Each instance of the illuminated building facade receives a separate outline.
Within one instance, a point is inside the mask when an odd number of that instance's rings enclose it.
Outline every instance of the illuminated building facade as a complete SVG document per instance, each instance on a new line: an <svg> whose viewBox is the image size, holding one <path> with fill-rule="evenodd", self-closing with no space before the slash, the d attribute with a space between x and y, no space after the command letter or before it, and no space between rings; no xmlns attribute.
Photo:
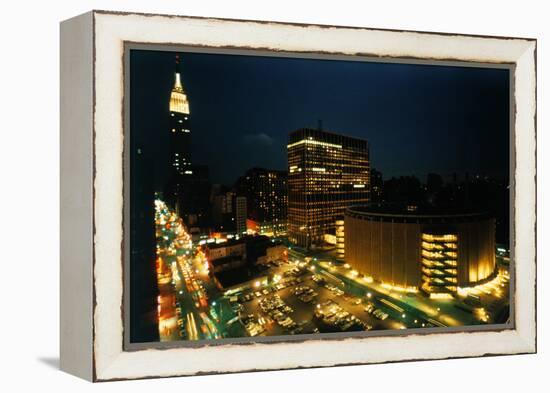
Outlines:
<svg viewBox="0 0 550 393"><path fill-rule="evenodd" d="M191 137L190 118L189 103L185 92L182 85L180 73L176 71L174 85L171 92L169 105L170 119L170 159L173 175L182 177L192 174L191 164Z"/></svg>
<svg viewBox="0 0 550 393"><path fill-rule="evenodd" d="M286 234L287 228L287 212L288 200L287 173L284 171L273 170L261 168L252 168L246 172L244 176L240 178L237 184L237 189L240 194L246 197L247 203L247 213L249 221L249 228L258 232L267 234L280 235Z"/></svg>
<svg viewBox="0 0 550 393"><path fill-rule="evenodd" d="M344 231L345 226L344 217L342 216L337 218L336 223L336 250L338 259L339 259L343 260L345 256L345 229Z"/></svg>
<svg viewBox="0 0 550 393"><path fill-rule="evenodd" d="M240 271L240 277L235 278L237 282L247 281L253 276L252 272L245 270L256 265L263 265L277 261L288 261L288 252L286 246L266 236L260 235L258 236L248 236L232 239L227 242L206 244L204 247L206 258L209 264L209 270L221 278L218 274L227 275L229 271Z"/></svg>
<svg viewBox="0 0 550 393"><path fill-rule="evenodd" d="M205 217L208 207L209 189L210 185L208 167L200 165L193 165L192 158L190 106L188 98L183 86L180 71L176 69L174 83L169 99L170 169L171 176L167 186L166 197L167 202L175 208L176 212L180 215L191 232L197 231ZM176 54L176 68L179 66L179 56Z"/></svg>
<svg viewBox="0 0 550 393"><path fill-rule="evenodd" d="M368 203L370 199L369 146L366 140L349 137L317 129L300 129L290 133L287 147L288 157L288 239L301 247L309 248L323 242L325 234L335 234L336 218L343 215L347 207Z"/></svg>
<svg viewBox="0 0 550 393"><path fill-rule="evenodd" d="M246 233L247 229L247 198L242 196L237 196L235 199L235 209L236 233L241 234Z"/></svg>
<svg viewBox="0 0 550 393"><path fill-rule="evenodd" d="M496 273L495 256L495 219L484 213L473 213L459 212L452 214L438 212L425 208L418 208L414 210L380 207L352 207L345 212L345 260L360 273L386 284L405 289L421 290L430 295L456 294L458 287L468 287L482 283L494 277Z"/></svg>
<svg viewBox="0 0 550 393"><path fill-rule="evenodd" d="M234 215L235 207L235 193L231 191L225 191L213 196L212 201L212 218L215 229L220 232L231 232L235 230L235 213Z"/></svg>
<svg viewBox="0 0 550 393"><path fill-rule="evenodd" d="M233 191L227 191L214 196L212 197L212 219L216 231L223 233L229 233L242 234L247 232L247 197L239 196Z"/></svg>

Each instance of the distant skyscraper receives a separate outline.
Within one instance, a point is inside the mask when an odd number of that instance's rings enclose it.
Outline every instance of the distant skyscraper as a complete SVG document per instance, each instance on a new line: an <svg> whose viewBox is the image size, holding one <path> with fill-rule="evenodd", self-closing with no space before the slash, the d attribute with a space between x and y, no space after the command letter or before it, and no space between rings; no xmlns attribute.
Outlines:
<svg viewBox="0 0 550 393"><path fill-rule="evenodd" d="M227 191L213 196L212 201L212 217L215 230L222 232L235 232L237 235L246 232L247 202L246 197L237 195L234 191Z"/></svg>
<svg viewBox="0 0 550 393"><path fill-rule="evenodd" d="M335 234L336 217L343 216L346 207L367 203L370 199L369 148L368 141L324 131L319 129L300 129L290 133L287 147L288 157L288 236L291 241L300 246L308 248L323 241L325 233Z"/></svg>
<svg viewBox="0 0 550 393"><path fill-rule="evenodd" d="M236 232L239 234L244 234L247 230L246 222L247 218L247 201L246 197L242 196L237 196L235 199L235 210Z"/></svg>
<svg viewBox="0 0 550 393"><path fill-rule="evenodd" d="M234 192L230 191L225 191L223 192L219 192L212 197L212 217L213 223L217 231L222 231L234 230L234 200L235 196Z"/></svg>
<svg viewBox="0 0 550 393"><path fill-rule="evenodd" d="M189 101L183 86L179 69L179 56L176 54L176 69L174 83L170 96L169 105L170 120L169 124L170 142L170 170L171 174L167 190L166 200L184 220L188 227L200 227L208 207L209 187L209 172L207 166L192 165L191 130L191 125Z"/></svg>
<svg viewBox="0 0 550 393"><path fill-rule="evenodd" d="M174 177L181 177L192 174L190 167L191 165L191 137L190 118L189 103L185 92L182 85L180 73L176 71L174 85L171 92L169 105L170 117L170 154L172 169L172 173ZM176 64L179 64L179 60L176 56Z"/></svg>
<svg viewBox="0 0 550 393"><path fill-rule="evenodd" d="M371 201L377 204L382 202L383 181L383 177L381 172L373 168L370 171L371 193Z"/></svg>
<svg viewBox="0 0 550 393"><path fill-rule="evenodd" d="M240 195L246 196L247 201L248 219L252 221L258 232L262 233L285 234L287 229L287 213L288 199L287 176L286 171L282 171L259 168L252 168L246 172L244 176L240 178L237 184L237 190Z"/></svg>

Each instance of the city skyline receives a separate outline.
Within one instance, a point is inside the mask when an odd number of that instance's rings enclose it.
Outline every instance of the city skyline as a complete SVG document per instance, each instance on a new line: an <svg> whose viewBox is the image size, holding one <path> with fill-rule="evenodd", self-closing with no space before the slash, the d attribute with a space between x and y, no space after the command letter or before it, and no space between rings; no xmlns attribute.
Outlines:
<svg viewBox="0 0 550 393"><path fill-rule="evenodd" d="M373 149L371 166L381 171L385 178L406 175L414 175L423 179L430 171L445 175L471 173L495 176L507 180L509 167L508 112L508 90L509 76L507 70L438 66L396 64L190 53L182 52L179 68L186 91L192 98L193 155L197 164L209 164L212 183L231 185L247 170L253 167L281 170L287 169L285 150L289 133L303 127L317 128L321 120L323 129L369 140ZM168 138L160 131L168 127L166 102L157 98L167 95L173 84L174 52L132 51L132 80L142 80L130 91L136 143L156 161L150 171L157 188L165 182L162 172L162 152L168 151ZM238 154L243 148L251 151L246 155Z"/></svg>
<svg viewBox="0 0 550 393"><path fill-rule="evenodd" d="M131 166L131 342L216 340L226 338L445 327L505 323L509 319L508 193L506 183L478 175L489 168L506 178L508 140L499 137L500 123L507 123L506 104L490 116L481 104L464 120L467 132L452 134L456 130L448 123L443 132L433 120L442 119L441 107L429 99L419 105L430 114L420 125L408 117L409 130L369 132L369 120L362 117L377 116L371 111L363 111L357 93L343 82L344 92L330 92L340 98L331 104L334 126L327 128L320 118L316 126L293 128L277 135L283 145L267 133L246 133L256 121L284 131L288 120L303 124L311 114L304 106L318 104L321 108L334 98L318 91L325 81L329 87L334 81L326 75L301 91L296 85L271 86L278 71L289 79L331 70L334 80L342 76L332 68L358 67L362 71L371 63L329 62L319 60L240 58L238 74L253 65L265 78L255 79L254 72L247 73L246 82L225 79L217 86L217 95L204 80L202 94L210 94L201 104L201 91L188 87L199 81L204 70L183 70L180 54L172 54L171 86L153 96L143 87L158 82L156 69L144 77L131 66L130 166ZM483 90L489 74L474 89L464 74L457 79L457 67L445 67L457 85L443 104L447 115L464 116L472 103L468 95ZM407 165L405 176L383 180L387 165L371 172L376 154L395 168ZM215 55L213 59L222 74L230 67L236 56ZM405 65L375 64L382 80ZM279 93L291 93L287 98L297 99L297 105L275 105ZM396 109L384 102L384 88L379 97L381 105L390 109L382 117L395 120ZM249 105L242 91L264 86ZM205 130L208 122L223 122L223 137L216 137L217 128ZM291 71L296 65L310 64L307 75L294 75ZM445 181L440 170L451 163L453 182ZM162 102L164 109L156 113L139 105ZM481 133L479 127L493 115L499 120ZM495 92L477 98L495 105ZM370 138L381 138L387 142L377 149ZM419 168L427 169L425 182L419 181ZM350 110L361 117L346 123ZM241 89L231 100L227 88ZM408 139L407 132L415 132L413 146ZM284 155L285 169L276 170ZM425 87L434 87L424 80L416 82ZM266 65L274 72L265 77ZM220 76L210 68L212 79ZM456 176L464 172L466 182Z"/></svg>

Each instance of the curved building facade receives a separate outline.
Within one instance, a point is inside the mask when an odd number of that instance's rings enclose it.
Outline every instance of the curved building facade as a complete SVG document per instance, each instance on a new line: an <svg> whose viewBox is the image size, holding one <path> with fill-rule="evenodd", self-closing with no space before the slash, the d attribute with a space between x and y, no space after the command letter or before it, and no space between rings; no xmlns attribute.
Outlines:
<svg viewBox="0 0 550 393"><path fill-rule="evenodd" d="M432 210L409 208L401 209L360 206L347 209L345 216L345 259L357 271L378 281L399 287L420 289L429 294L444 293L455 294L458 287L468 287L486 281L495 275L495 219L484 213L463 213L443 214Z"/></svg>

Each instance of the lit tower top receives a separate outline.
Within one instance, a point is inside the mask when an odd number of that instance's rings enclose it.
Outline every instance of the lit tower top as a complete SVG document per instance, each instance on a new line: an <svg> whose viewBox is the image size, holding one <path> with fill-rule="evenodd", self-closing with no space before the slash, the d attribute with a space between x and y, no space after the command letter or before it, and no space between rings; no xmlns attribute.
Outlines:
<svg viewBox="0 0 550 393"><path fill-rule="evenodd" d="M181 77L178 69L179 65L179 55L175 56L175 82L171 91L169 104L170 118L169 128L170 132L170 140L171 162L172 170L176 177L192 175L191 160L191 123L188 98L184 91L181 80Z"/></svg>
<svg viewBox="0 0 550 393"><path fill-rule="evenodd" d="M189 103L181 82L181 78L180 74L176 69L175 76L175 81L174 86L171 92L170 101L170 112L175 112L185 114L189 114ZM179 55L176 55L176 66L179 65Z"/></svg>

